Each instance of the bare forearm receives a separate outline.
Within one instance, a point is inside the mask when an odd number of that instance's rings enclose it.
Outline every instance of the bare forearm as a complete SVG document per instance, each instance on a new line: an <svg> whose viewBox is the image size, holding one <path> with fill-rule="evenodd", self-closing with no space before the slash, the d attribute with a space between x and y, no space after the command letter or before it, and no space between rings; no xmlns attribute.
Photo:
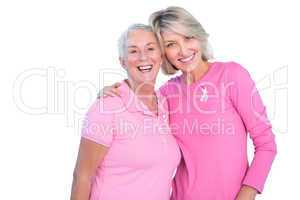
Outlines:
<svg viewBox="0 0 300 200"><path fill-rule="evenodd" d="M81 141L77 160L75 168L73 172L73 179L71 196L71 200L89 200L91 191L92 180L95 175L97 167L99 166L108 150L107 146L100 145L88 139L82 138Z"/></svg>
<svg viewBox="0 0 300 200"><path fill-rule="evenodd" d="M72 185L71 200L89 200L90 193L91 187L91 182L87 180L79 180L75 178L74 177Z"/></svg>

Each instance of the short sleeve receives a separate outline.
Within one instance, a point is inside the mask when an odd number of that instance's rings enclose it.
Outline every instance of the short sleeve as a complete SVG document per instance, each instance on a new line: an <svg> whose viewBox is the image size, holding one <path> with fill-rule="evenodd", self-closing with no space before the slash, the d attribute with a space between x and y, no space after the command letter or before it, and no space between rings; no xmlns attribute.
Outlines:
<svg viewBox="0 0 300 200"><path fill-rule="evenodd" d="M85 119L82 126L81 136L84 138L88 139L97 143L108 147L111 146L113 139L115 128L114 114L113 112L109 112L110 110L111 105L113 101L106 100L105 98L100 98L95 101L86 114Z"/></svg>

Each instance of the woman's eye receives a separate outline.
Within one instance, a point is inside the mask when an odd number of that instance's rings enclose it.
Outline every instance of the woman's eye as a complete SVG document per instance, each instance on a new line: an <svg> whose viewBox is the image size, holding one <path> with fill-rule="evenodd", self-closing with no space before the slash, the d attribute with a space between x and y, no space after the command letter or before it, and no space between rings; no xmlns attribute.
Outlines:
<svg viewBox="0 0 300 200"><path fill-rule="evenodd" d="M138 52L135 50L130 50L129 53L132 54L133 54Z"/></svg>
<svg viewBox="0 0 300 200"><path fill-rule="evenodd" d="M195 38L191 36L186 36L185 39L189 40Z"/></svg>
<svg viewBox="0 0 300 200"><path fill-rule="evenodd" d="M156 50L152 47L148 48L149 52L150 51Z"/></svg>
<svg viewBox="0 0 300 200"><path fill-rule="evenodd" d="M167 42L166 47L170 47L174 46L174 43L168 43Z"/></svg>

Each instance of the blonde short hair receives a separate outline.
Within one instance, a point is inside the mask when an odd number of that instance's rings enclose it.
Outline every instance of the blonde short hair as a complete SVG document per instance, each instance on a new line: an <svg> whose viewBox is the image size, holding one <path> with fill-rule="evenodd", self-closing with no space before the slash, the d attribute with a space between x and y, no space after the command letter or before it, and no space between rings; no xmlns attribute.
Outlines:
<svg viewBox="0 0 300 200"><path fill-rule="evenodd" d="M152 13L149 19L149 23L156 35L158 39L161 46L162 50L164 50L163 46L163 42L161 34L162 31L170 31L186 36L195 38L201 41L202 58L205 62L214 57L213 56L212 51L209 44L208 39L209 34L207 33L197 19L192 16L189 12L182 8L178 7L168 7L168 8ZM165 57L164 59L164 63L162 67L163 72L168 75L174 74L179 70L168 61Z"/></svg>

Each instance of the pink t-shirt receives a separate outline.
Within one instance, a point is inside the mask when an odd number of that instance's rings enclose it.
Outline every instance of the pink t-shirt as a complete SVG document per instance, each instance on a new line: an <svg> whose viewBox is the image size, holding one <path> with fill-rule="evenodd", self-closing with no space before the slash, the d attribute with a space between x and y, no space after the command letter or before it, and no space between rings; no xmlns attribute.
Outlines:
<svg viewBox="0 0 300 200"><path fill-rule="evenodd" d="M265 107L249 74L243 67L236 63L232 62L216 62L211 64L210 69L202 79L190 85L186 85L182 76L175 77L162 86L160 90L163 95L167 97L169 105L170 119L170 126L175 137L181 149L183 158L177 170L174 183L174 191L172 194L172 200L234 200L242 185L247 185L254 188L261 193L276 152L276 146L270 123L267 118ZM247 154L247 133L249 133L255 147L255 153L254 158L250 166L248 165Z"/></svg>
<svg viewBox="0 0 300 200"><path fill-rule="evenodd" d="M158 103L158 115L153 114L147 108L135 95L125 82L122 82L120 89L121 97L107 97L97 100L90 108L86 116L86 120L83 126L82 133L82 137L86 138L95 142L109 147L109 150L103 161L98 168L92 184L90 200L118 200L122 199L135 200L169 200L172 177L180 161L180 151L175 139L171 133L168 125L169 121L168 114L168 104L157 91Z"/></svg>

